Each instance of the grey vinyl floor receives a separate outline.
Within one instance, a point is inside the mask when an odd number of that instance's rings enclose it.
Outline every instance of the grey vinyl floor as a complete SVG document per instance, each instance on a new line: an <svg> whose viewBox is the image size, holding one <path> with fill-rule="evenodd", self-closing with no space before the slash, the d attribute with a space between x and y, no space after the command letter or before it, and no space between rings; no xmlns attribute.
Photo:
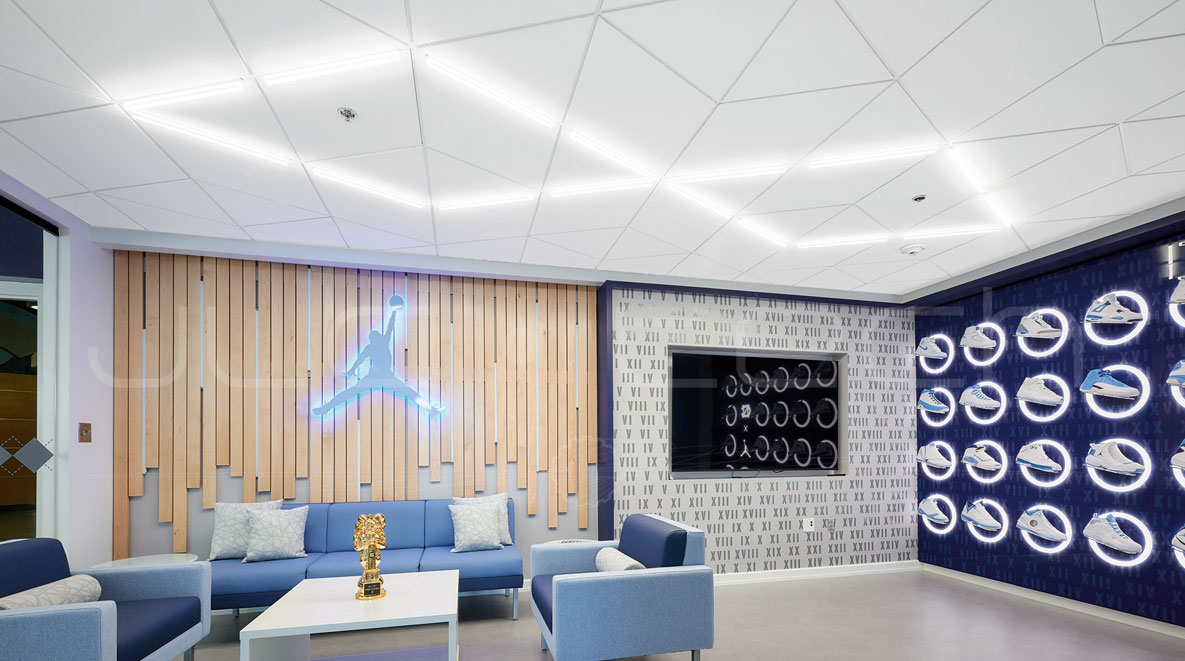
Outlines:
<svg viewBox="0 0 1185 661"><path fill-rule="evenodd" d="M715 592L715 649L703 652L703 659L904 660L989 660L1035 658L1050 661L1185 659L1185 640L1081 614L928 572L907 572L720 586ZM528 594L520 593L520 620L511 621L509 599L501 596L466 597L460 600L459 650L465 661L515 659L549 661L550 655L540 650L538 628L530 611ZM440 624L390 630L314 635L311 652L314 658L444 646L448 630ZM254 617L246 613L236 619L228 615L214 616L211 634L196 649L196 661L238 660L238 630ZM650 659L690 659L687 653L646 657Z"/></svg>

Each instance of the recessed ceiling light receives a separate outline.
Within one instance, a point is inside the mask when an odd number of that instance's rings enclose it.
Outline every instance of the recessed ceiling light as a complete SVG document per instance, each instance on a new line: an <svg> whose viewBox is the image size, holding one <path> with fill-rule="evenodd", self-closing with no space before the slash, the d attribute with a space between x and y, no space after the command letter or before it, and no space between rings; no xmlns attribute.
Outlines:
<svg viewBox="0 0 1185 661"><path fill-rule="evenodd" d="M906 240L925 238L933 238L980 234L996 232L1001 230L1001 226L987 226L985 227L961 228L953 228L924 231L908 232L903 235Z"/></svg>
<svg viewBox="0 0 1185 661"><path fill-rule="evenodd" d="M779 175L785 173L790 167L785 165L773 165L769 166L724 170L672 177L668 180L678 183L688 183L731 179L769 175Z"/></svg>
<svg viewBox="0 0 1185 661"><path fill-rule="evenodd" d="M796 245L800 248L815 248L869 244L883 242L888 239L888 235L841 238L816 240L801 241Z"/></svg>
<svg viewBox="0 0 1185 661"><path fill-rule="evenodd" d="M583 185L550 188L549 193L550 197L560 197L627 190L650 187L656 183L653 180L645 181Z"/></svg>
<svg viewBox="0 0 1185 661"><path fill-rule="evenodd" d="M853 155L812 160L809 164L811 168L818 168L850 165L915 156L925 155L934 153L938 149L937 145L927 145L896 150L858 154Z"/></svg>
<svg viewBox="0 0 1185 661"><path fill-rule="evenodd" d="M151 114L133 111L132 116L136 120L170 130L184 135L256 157L280 165L285 165L291 162L291 158L277 154L234 140L222 137L188 125L176 122Z"/></svg>
<svg viewBox="0 0 1185 661"><path fill-rule="evenodd" d="M786 240L762 225L747 218L738 218L738 224L747 230L785 249L788 244Z"/></svg>
<svg viewBox="0 0 1185 661"><path fill-rule="evenodd" d="M436 205L440 210L452 210L476 207L501 205L519 202L531 201L535 197L534 192L508 195L460 201L440 204Z"/></svg>
<svg viewBox="0 0 1185 661"><path fill-rule="evenodd" d="M399 51L389 51L328 62L315 65L268 74L262 78L265 83L272 86L296 81L377 66L398 61L400 57Z"/></svg>
<svg viewBox="0 0 1185 661"><path fill-rule="evenodd" d="M123 106L130 111L139 110L166 105L233 93L244 89L241 79L227 82L203 86L140 98L124 103Z"/></svg>
<svg viewBox="0 0 1185 661"><path fill-rule="evenodd" d="M413 197L382 187L370 184L351 177L318 167L309 166L310 171L320 177L388 199L416 208L423 208L426 203Z"/></svg>
<svg viewBox="0 0 1185 661"><path fill-rule="evenodd" d="M424 60L430 69L508 108L545 127L550 128L556 125L555 121L543 113L460 71L428 55L424 55Z"/></svg>
<svg viewBox="0 0 1185 661"><path fill-rule="evenodd" d="M672 182L667 182L667 189L726 219L732 218L735 214L720 207L684 187Z"/></svg>
<svg viewBox="0 0 1185 661"><path fill-rule="evenodd" d="M574 142L616 163L649 179L653 180L658 178L654 173L630 159L581 133L569 129L568 135Z"/></svg>

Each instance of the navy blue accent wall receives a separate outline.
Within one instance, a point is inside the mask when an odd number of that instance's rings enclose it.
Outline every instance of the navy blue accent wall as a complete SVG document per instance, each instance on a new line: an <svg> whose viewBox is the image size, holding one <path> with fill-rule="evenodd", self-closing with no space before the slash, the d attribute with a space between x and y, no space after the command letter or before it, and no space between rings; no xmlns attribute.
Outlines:
<svg viewBox="0 0 1185 661"><path fill-rule="evenodd" d="M8 208L0 208L0 253L0 277L11 277L31 279L41 279L43 275L43 241L44 229Z"/></svg>
<svg viewBox="0 0 1185 661"><path fill-rule="evenodd" d="M1185 625L1185 569L1172 549L1171 538L1185 523L1185 489L1175 479L1168 462L1185 434L1185 409L1174 401L1165 379L1176 361L1185 357L1185 330L1169 316L1169 296L1185 264L1170 264L1169 242L1144 244L963 298L940 307L917 311L917 338L943 332L957 343L966 326L985 321L998 323L1006 333L1007 347L999 360L986 368L971 365L958 347L952 366L939 376L917 369L918 391L941 385L957 396L965 386L988 379L1002 385L1008 396L1007 409L1000 421L986 426L973 423L961 406L948 426L931 428L918 416L918 444L942 439L954 447L957 462L966 446L982 439L996 440L1008 453L1005 477L989 485L973 480L964 464L957 464L954 476L939 482L918 469L919 499L936 494L946 495L959 510L969 499L990 498L1003 505L1009 518L1004 538L996 544L979 541L962 521L948 534L940 536L919 522L919 558L923 562L1178 625ZM1089 369L1124 363L1141 369L1151 384L1148 404L1131 417L1112 420L1093 412L1077 389ZM1093 483L1083 463L1091 442L1122 436L1142 445L1151 457L1146 484L1128 493L1115 493ZM1149 322L1132 341L1105 347L1086 337L1081 320L1093 299L1114 290L1134 290L1148 301ZM1081 532L1094 512L1120 511L1142 520L1154 539L1144 540L1134 525L1121 521L1122 528L1138 542L1154 544L1148 560L1132 568L1110 565L1093 552ZM1042 373L1059 375L1070 387L1072 401L1064 415L1052 423L1037 423L1024 416L1014 396L1024 377ZM1059 308L1069 320L1069 336L1062 348L1048 357L1034 358L1022 353L1013 334L1021 317L1039 308ZM1043 489L1028 482L1015 462L1016 453L1027 442L1043 438L1056 440L1067 448L1072 460L1068 479L1062 485ZM1037 504L1056 506L1069 517L1074 531L1070 546L1058 554L1045 554L1031 548L1015 525L1023 510ZM1131 478L1102 474L1117 485L1131 483ZM1110 338L1130 329L1123 327L1099 330ZM1116 371L1115 376L1129 385L1139 385L1130 375ZM1106 410L1122 410L1130 405L1113 399ZM1176 259L1185 258L1181 248L1176 248ZM1048 451L1053 459L1062 461L1054 450Z"/></svg>

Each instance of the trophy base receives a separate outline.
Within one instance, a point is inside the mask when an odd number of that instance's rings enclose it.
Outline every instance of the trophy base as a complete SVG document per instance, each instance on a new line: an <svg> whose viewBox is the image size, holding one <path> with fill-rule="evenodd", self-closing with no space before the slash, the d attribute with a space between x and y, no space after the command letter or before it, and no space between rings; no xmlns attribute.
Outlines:
<svg viewBox="0 0 1185 661"><path fill-rule="evenodd" d="M386 596L387 593L381 584L369 584L364 586L356 593L355 598L358 600L371 600L380 598Z"/></svg>

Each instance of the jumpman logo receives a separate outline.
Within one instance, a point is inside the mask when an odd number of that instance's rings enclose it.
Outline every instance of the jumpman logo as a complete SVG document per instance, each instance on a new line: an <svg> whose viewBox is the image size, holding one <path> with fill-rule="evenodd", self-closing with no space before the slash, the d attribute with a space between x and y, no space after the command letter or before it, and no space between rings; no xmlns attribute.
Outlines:
<svg viewBox="0 0 1185 661"><path fill-rule="evenodd" d="M367 343L344 374L348 378L357 378L357 381L319 406L312 409L314 415L321 416L356 397L375 389L385 390L402 397L431 413L442 413L446 408L438 404L432 404L417 391L394 373L393 343L397 318L404 305L403 298L394 294L389 301L392 310L384 331L372 330L368 333ZM369 370L363 377L357 377L359 368L369 359L370 365Z"/></svg>

